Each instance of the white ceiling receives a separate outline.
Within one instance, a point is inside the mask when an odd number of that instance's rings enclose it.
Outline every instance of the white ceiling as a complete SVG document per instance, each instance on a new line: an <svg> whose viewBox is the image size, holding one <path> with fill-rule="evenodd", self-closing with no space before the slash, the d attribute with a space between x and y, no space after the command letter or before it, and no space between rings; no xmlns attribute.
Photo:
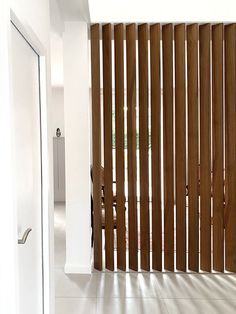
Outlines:
<svg viewBox="0 0 236 314"><path fill-rule="evenodd" d="M235 21L236 4L235 0L197 0L193 1L189 0L88 0L90 10L91 22L138 22L184 22L182 21L188 22L225 21L223 22Z"/></svg>
<svg viewBox="0 0 236 314"><path fill-rule="evenodd" d="M50 0L51 3L56 3L60 10L60 14L64 22L77 20L89 22L99 22L103 23L108 22L163 22L161 23L170 22L202 22L211 21L213 22L222 21L226 22L235 21L235 13L236 7L235 0L197 0L193 1L189 0ZM54 4L52 13L56 11Z"/></svg>

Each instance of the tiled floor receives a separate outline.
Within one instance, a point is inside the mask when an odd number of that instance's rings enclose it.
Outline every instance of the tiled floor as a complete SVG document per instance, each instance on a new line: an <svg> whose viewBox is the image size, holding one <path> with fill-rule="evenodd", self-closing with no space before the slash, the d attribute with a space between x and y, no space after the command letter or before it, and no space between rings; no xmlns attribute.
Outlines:
<svg viewBox="0 0 236 314"><path fill-rule="evenodd" d="M163 273L137 273L133 272L127 273L95 272L90 275L64 275L63 268L65 261L65 227L64 204L57 204L55 207L55 275L56 297L56 314L125 314L129 313L140 314L156 314L161 313L178 314L196 314L200 313L207 314L227 314L236 313L236 275L224 274L185 274Z"/></svg>

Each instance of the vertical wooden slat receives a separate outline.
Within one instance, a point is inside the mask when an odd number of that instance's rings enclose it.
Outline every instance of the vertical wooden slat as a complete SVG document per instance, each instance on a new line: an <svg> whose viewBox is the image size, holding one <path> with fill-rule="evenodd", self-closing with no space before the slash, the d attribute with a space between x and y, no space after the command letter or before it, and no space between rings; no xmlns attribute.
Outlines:
<svg viewBox="0 0 236 314"><path fill-rule="evenodd" d="M134 270L138 270L138 245L137 222L137 192L136 188L137 184L136 164L136 24L130 24L126 26L126 42L127 74L127 105L128 109L127 116L128 149L128 216L129 238L129 267Z"/></svg>
<svg viewBox="0 0 236 314"><path fill-rule="evenodd" d="M236 31L235 24L225 26L225 105L226 127L226 181L227 179L226 200L225 225L225 266L226 270L236 272L236 198L236 194L235 190L236 182L236 91L235 89L236 83Z"/></svg>
<svg viewBox="0 0 236 314"><path fill-rule="evenodd" d="M150 25L150 53L151 75L151 136L152 158L151 162L152 168L152 269L162 271L162 220L161 197L161 149L160 151L161 144L160 121L161 94L160 83L160 24Z"/></svg>
<svg viewBox="0 0 236 314"><path fill-rule="evenodd" d="M173 160L173 28L172 24L167 24L162 27L163 55L163 126L164 148L164 258L165 269L174 271L174 203Z"/></svg>
<svg viewBox="0 0 236 314"><path fill-rule="evenodd" d="M149 224L149 181L148 148L149 144L148 119L148 24L143 24L138 26L138 44L139 66L139 141L140 163L140 233L141 255L141 268L145 270L150 270L150 240L149 233L150 235Z"/></svg>
<svg viewBox="0 0 236 314"><path fill-rule="evenodd" d="M219 24L212 26L212 129L213 151L213 269L222 272L224 271L224 192L223 159L223 24Z"/></svg>
<svg viewBox="0 0 236 314"><path fill-rule="evenodd" d="M112 68L111 45L111 24L107 24L102 27L103 55L103 88L104 110L104 177L105 219L105 242L106 268L110 270L114 270L114 233L113 210L113 194L112 181L113 183L112 174Z"/></svg>
<svg viewBox="0 0 236 314"><path fill-rule="evenodd" d="M117 204L116 208L117 214L117 267L122 270L126 271L126 260L125 219L125 206L124 183L124 25L122 24L114 25L115 58L115 119L116 141L116 188Z"/></svg>
<svg viewBox="0 0 236 314"><path fill-rule="evenodd" d="M211 97L210 64L210 46L211 28L210 24L204 24L199 27L200 63L200 268L205 271L211 272Z"/></svg>
<svg viewBox="0 0 236 314"><path fill-rule="evenodd" d="M102 270L102 237L101 214L101 120L100 97L100 60L99 31L99 24L91 25L91 64L92 92L92 133L93 141L92 139L93 161L93 222L94 244L94 267L98 270Z"/></svg>
<svg viewBox="0 0 236 314"><path fill-rule="evenodd" d="M187 66L188 88L188 229L189 239L188 248L189 246L188 255L188 266L190 270L197 271L199 270L199 219L198 196L198 26L197 24L187 25Z"/></svg>
<svg viewBox="0 0 236 314"><path fill-rule="evenodd" d="M185 65L185 24L182 24L175 26L175 148L176 180L176 269L183 271L186 271L186 110Z"/></svg>

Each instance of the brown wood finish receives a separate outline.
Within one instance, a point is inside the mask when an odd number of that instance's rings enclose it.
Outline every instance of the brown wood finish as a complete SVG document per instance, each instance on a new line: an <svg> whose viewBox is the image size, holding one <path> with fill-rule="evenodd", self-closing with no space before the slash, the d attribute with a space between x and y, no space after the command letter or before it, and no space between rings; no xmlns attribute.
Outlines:
<svg viewBox="0 0 236 314"><path fill-rule="evenodd" d="M115 59L115 119L116 141L116 190L117 204L116 208L117 214L117 268L126 271L126 239L125 234L126 230L125 225L125 205L124 182L124 115L124 24L119 24L114 26Z"/></svg>
<svg viewBox="0 0 236 314"><path fill-rule="evenodd" d="M138 270L138 242L137 219L137 177L136 170L137 172L136 155L136 24L130 24L126 26L126 42L127 74L127 105L128 109L127 116L127 124L128 146L128 218L129 240L129 268L133 270Z"/></svg>
<svg viewBox="0 0 236 314"><path fill-rule="evenodd" d="M183 271L186 271L186 98L185 65L185 24L175 25L175 148L176 180L176 269Z"/></svg>
<svg viewBox="0 0 236 314"><path fill-rule="evenodd" d="M99 24L91 25L91 64L92 94L92 133L93 139L97 139L92 141L93 161L93 222L94 244L94 267L98 270L102 270L102 236L101 213L101 118L100 95L100 57L99 34Z"/></svg>
<svg viewBox="0 0 236 314"><path fill-rule="evenodd" d="M113 211L113 190L112 183L113 185L112 170L112 66L111 45L112 31L111 24L107 24L102 26L103 59L103 89L104 111L104 186L105 194L104 192L105 212L105 246L106 268L110 270L114 270L114 234Z"/></svg>
<svg viewBox="0 0 236 314"><path fill-rule="evenodd" d="M187 66L188 88L188 232L189 236L188 243L188 268L193 271L199 271L199 217L198 194L198 24L192 24L187 26Z"/></svg>
<svg viewBox="0 0 236 314"><path fill-rule="evenodd" d="M200 268L205 271L211 272L211 89L210 56L210 50L211 28L210 24L204 24L199 27L200 62Z"/></svg>
<svg viewBox="0 0 236 314"><path fill-rule="evenodd" d="M151 136L152 158L151 162L152 168L152 268L155 270L162 271L162 220L161 197L161 128L160 121L161 115L160 111L161 107L161 99L160 76L160 24L155 24L150 26L150 60L151 82Z"/></svg>
<svg viewBox="0 0 236 314"><path fill-rule="evenodd" d="M212 129L213 151L213 269L222 272L224 271L224 186L223 161L224 163L223 154L224 150L223 145L223 24L219 24L212 26Z"/></svg>
<svg viewBox="0 0 236 314"><path fill-rule="evenodd" d="M148 118L148 24L143 24L138 26L138 52L139 58L138 62L139 68L139 137L140 171L140 233L141 255L141 269L150 270L150 241L149 218L149 174L148 153L149 141Z"/></svg>
<svg viewBox="0 0 236 314"><path fill-rule="evenodd" d="M102 227L105 227L105 267L114 271L114 227L117 228L117 268L124 271L127 267L126 256L126 210L128 215L129 268L137 271L140 267L145 270L150 271L150 228L152 233L152 268L159 271L176 269L184 272L188 269L192 271L229 271L236 272L236 134L236 24L203 24L179 25L168 24L161 26L157 24L128 25L118 24L114 26L114 69L112 69L112 24L102 25L103 79L104 162L104 196L105 221L102 222L102 205L101 136L100 55L100 24L91 25L91 68L92 92L93 210L94 259L94 267L101 271L103 267ZM116 156L116 198L114 202L113 194L112 125L112 70L115 78L115 134ZM125 98L125 57L124 50L126 46L127 111L128 207L125 198L125 117L124 112ZM164 224L162 227L161 163L161 69L163 76L163 134ZM149 54L150 52L151 120L151 165L152 205L149 201L149 72ZM138 256L137 161L137 139L139 146L140 177L140 266ZM139 73L139 139L137 131L136 71L138 65ZM176 201L176 266L174 255L174 227L175 199ZM164 230L164 265L162 265L162 234ZM150 207L152 209L151 226L149 220ZM138 60L136 60L136 49L138 43ZM150 35L150 49L148 41Z"/></svg>
<svg viewBox="0 0 236 314"><path fill-rule="evenodd" d="M225 266L226 270L236 272L236 198L235 188L236 178L236 104L236 92L235 88L236 84L236 34L236 28L234 23L229 25L225 26L225 106L226 128L226 178L227 182L226 197L225 224Z"/></svg>
<svg viewBox="0 0 236 314"><path fill-rule="evenodd" d="M172 271L174 270L174 191L173 146L173 28L172 24L167 24L162 27L163 56L163 120L164 154L164 265L165 269Z"/></svg>

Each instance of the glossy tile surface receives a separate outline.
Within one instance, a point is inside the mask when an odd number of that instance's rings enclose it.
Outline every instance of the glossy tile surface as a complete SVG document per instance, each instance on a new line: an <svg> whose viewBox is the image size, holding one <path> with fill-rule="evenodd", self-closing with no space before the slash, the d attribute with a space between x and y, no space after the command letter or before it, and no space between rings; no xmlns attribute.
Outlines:
<svg viewBox="0 0 236 314"><path fill-rule="evenodd" d="M64 204L56 204L55 209L55 296L56 294L55 306L56 314L127 314L131 313L138 314L209 314L230 314L236 313L236 275L228 274L197 274L145 272L142 273L132 272L127 273L121 272L112 273L107 271L103 272L94 271L91 275L67 275L64 273L65 255L65 209Z"/></svg>

